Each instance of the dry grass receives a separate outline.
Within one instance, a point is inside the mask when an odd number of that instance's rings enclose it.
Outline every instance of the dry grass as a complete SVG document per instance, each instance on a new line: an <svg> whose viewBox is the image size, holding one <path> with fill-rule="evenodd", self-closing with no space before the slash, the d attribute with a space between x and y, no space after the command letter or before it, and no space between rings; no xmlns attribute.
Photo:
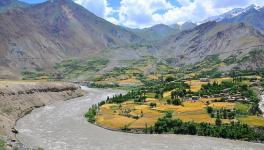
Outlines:
<svg viewBox="0 0 264 150"><path fill-rule="evenodd" d="M141 128L145 128L147 124L148 127L153 126L154 126L154 125L157 121L158 118L157 117L153 118L148 118L142 117L144 118L141 118L132 123L129 127L130 128L137 129Z"/></svg>
<svg viewBox="0 0 264 150"><path fill-rule="evenodd" d="M120 80L116 82L122 85L123 84L124 85L128 85L132 84L137 85L142 85L142 82L135 78L127 78L129 79Z"/></svg>
<svg viewBox="0 0 264 150"><path fill-rule="evenodd" d="M182 108L182 106L166 105L160 105L155 108L153 108L154 110L163 111L177 110L180 108Z"/></svg>
<svg viewBox="0 0 264 150"><path fill-rule="evenodd" d="M242 123L249 124L247 125L254 126L264 126L264 119L263 117L255 116L242 116L244 117L239 117L238 120Z"/></svg>
<svg viewBox="0 0 264 150"><path fill-rule="evenodd" d="M130 125L129 128L145 128L146 124L148 125L146 126L153 126L157 120L159 118L163 117L163 114L157 111L153 110L149 110L151 109L147 110L143 110L143 117L137 120Z"/></svg>
<svg viewBox="0 0 264 150"><path fill-rule="evenodd" d="M204 113L205 114L179 114L174 117L176 120L176 118L181 120L185 122L192 121L199 123L204 122L213 124L215 123L215 119L211 118L209 115Z"/></svg>
<svg viewBox="0 0 264 150"><path fill-rule="evenodd" d="M205 107L204 101L209 100L207 101L214 100L209 98L203 101L192 102L190 101L184 102L182 106L166 105L162 104L158 99L148 98L146 103L143 105L138 105L131 101L126 102L122 103L122 107L120 109L119 105L113 104L106 104L102 106L100 110L100 114L97 118L97 123L106 127L117 129L124 127L125 125L129 128L145 128L147 124L147 126L153 126L157 120L159 118L163 117L165 112L169 111L173 111L173 119L180 119L186 122L189 121L193 121L198 123L205 122L213 124L215 123L215 118L211 118L209 114L207 114ZM120 115L121 109L129 109L132 111L128 114L134 116L140 116L143 114L142 118L136 119L130 118ZM218 107L225 107L227 108L234 107L235 104L225 103L212 103ZM147 103L153 102L157 103L157 107L151 109ZM230 120L221 120L225 123L230 123Z"/></svg>
<svg viewBox="0 0 264 150"><path fill-rule="evenodd" d="M150 80L158 80L158 76L154 75L149 75L146 77Z"/></svg>
<svg viewBox="0 0 264 150"><path fill-rule="evenodd" d="M97 121L96 119L97 124L101 125L105 127L110 128L119 129L129 125L130 124L136 120L131 118L130 118L119 115L100 115L98 116L97 117Z"/></svg>
<svg viewBox="0 0 264 150"><path fill-rule="evenodd" d="M216 78L211 80L211 82L215 82L213 81L220 83L223 81L230 81L234 80L230 77L225 77L223 78Z"/></svg>
<svg viewBox="0 0 264 150"><path fill-rule="evenodd" d="M191 88L191 91L196 92L198 92L200 90L202 85L209 83L207 82L202 82L198 80L193 80L189 81L184 82L188 84L189 84Z"/></svg>
<svg viewBox="0 0 264 150"><path fill-rule="evenodd" d="M164 98L169 97L171 97L171 92L173 91L166 91L168 92L164 92L163 95Z"/></svg>

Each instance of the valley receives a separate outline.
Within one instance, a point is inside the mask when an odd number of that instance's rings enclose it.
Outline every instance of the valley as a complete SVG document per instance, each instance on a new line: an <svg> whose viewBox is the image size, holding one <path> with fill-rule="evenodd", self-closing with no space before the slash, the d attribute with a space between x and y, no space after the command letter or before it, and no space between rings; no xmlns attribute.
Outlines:
<svg viewBox="0 0 264 150"><path fill-rule="evenodd" d="M100 2L69 0L48 0L32 2L32 0L0 0L0 7L0 150L19 149L23 150L23 145L32 149L48 149L62 150L66 148L77 150L92 149L174 149L180 147L186 149L263 149L264 135L264 34L264 3L234 5L214 7L215 0L210 2L210 8L195 0L187 3L180 1L175 4L169 0L161 1L151 1L139 3L135 1L116 1L117 6L108 5L113 1L103 1L104 9L94 13L94 9L101 9ZM142 6L134 10L124 11L130 8L134 8L134 4ZM155 6L156 11L152 11L144 8ZM197 6L197 11L190 10Z"/></svg>
<svg viewBox="0 0 264 150"><path fill-rule="evenodd" d="M83 97L61 103L57 103L34 110L32 113L19 120L16 127L21 132L18 135L18 139L28 147L41 147L46 150L61 149L74 149L78 150L89 149L96 149L96 148L113 150L120 149L132 150L144 148L145 149L161 149L170 150L179 148L184 149L196 149L201 150L222 149L233 149L234 147L238 149L246 149L263 150L263 144L252 143L205 137L182 135L163 134L163 135L130 134L103 129L87 122L83 115L87 110L88 107L92 107L92 105L98 103L102 100L107 98L107 96L111 97L120 93L125 94L124 92L118 90L102 89L85 89L88 94ZM189 144L193 144L193 146Z"/></svg>

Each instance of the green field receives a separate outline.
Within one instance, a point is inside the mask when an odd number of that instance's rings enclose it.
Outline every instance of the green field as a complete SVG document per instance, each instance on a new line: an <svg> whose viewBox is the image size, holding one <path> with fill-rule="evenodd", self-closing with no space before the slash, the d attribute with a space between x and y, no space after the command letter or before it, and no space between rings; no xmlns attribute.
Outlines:
<svg viewBox="0 0 264 150"><path fill-rule="evenodd" d="M0 150L7 150L6 143L4 141L0 140Z"/></svg>

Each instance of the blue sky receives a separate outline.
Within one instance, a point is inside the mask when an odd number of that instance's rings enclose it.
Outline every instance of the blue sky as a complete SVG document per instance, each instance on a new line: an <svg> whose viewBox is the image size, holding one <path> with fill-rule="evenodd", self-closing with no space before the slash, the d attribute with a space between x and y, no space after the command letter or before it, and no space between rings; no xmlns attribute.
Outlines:
<svg viewBox="0 0 264 150"><path fill-rule="evenodd" d="M234 8L241 7L246 7L252 4L264 6L264 0L72 0L86 8L95 14L113 23L133 28L142 28L151 26L162 23L165 24L183 23L187 21L198 22L203 20L209 17L221 14ZM20 0L30 3L39 3L47 0Z"/></svg>

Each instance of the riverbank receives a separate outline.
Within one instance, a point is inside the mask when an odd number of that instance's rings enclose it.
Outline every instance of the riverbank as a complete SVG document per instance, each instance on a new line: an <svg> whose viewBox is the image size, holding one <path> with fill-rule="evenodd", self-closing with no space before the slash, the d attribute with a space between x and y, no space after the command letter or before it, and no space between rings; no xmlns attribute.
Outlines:
<svg viewBox="0 0 264 150"><path fill-rule="evenodd" d="M100 102L113 95L120 94L121 91L106 89L88 89L88 94L82 97L75 99L59 103L54 103L50 105L36 109L18 121L16 126L19 132L17 136L20 141L27 147L41 147L47 150L54 150L54 148L62 150L67 149L82 150L89 149L128 150L142 149L151 150L172 150L176 149L187 150L224 150L222 149L231 150L245 149L258 150L263 150L264 145L260 144L238 141L206 137L184 135L162 134L164 135L144 134L130 134L121 132L111 131L96 126L87 122L83 115L92 105Z"/></svg>
<svg viewBox="0 0 264 150"><path fill-rule="evenodd" d="M74 84L61 82L56 82L34 81L0 81L0 135L9 137L10 138L15 138L15 134L16 130L14 128L17 120L22 117L31 112L33 109L38 108L57 101L66 100L81 96L85 93L80 89L80 87Z"/></svg>

